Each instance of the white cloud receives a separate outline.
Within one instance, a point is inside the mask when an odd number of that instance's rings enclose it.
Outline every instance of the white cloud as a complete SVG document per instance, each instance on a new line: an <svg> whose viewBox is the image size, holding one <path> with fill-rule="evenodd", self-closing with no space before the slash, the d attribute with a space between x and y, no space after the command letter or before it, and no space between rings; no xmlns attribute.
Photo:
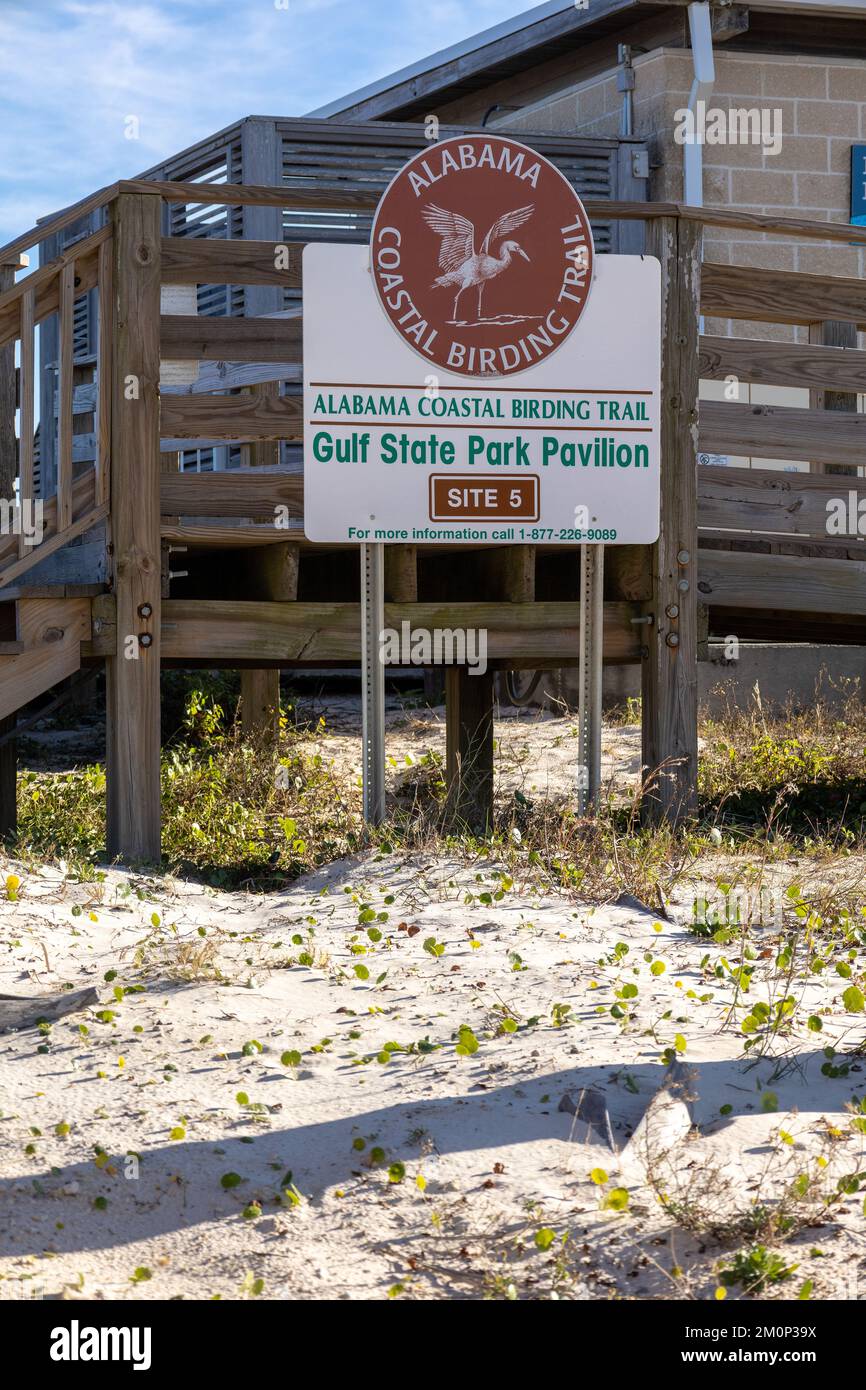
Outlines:
<svg viewBox="0 0 866 1390"><path fill-rule="evenodd" d="M118 177L130 177L248 114L298 115L523 9L519 0L405 0L397 6L381 0L290 0L289 10L277 9L273 0L46 0L40 7L4 0L0 15L0 106L5 148L15 153L7 162L0 205L0 241L7 240L35 221ZM137 116L140 139L125 139L125 120Z"/></svg>

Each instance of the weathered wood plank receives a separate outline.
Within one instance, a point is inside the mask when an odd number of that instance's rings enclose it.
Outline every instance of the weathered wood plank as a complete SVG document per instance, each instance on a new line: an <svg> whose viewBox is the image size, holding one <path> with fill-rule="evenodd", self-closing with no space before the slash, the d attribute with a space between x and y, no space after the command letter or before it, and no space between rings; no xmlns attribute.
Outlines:
<svg viewBox="0 0 866 1390"><path fill-rule="evenodd" d="M699 370L702 379L723 380L730 375L749 383L866 392L866 352L857 349L782 343L749 339L702 336L700 340Z"/></svg>
<svg viewBox="0 0 866 1390"><path fill-rule="evenodd" d="M740 455L853 465L862 465L866 459L866 414L830 414L826 411L766 405L701 401L699 408L699 446L702 451Z"/></svg>
<svg viewBox="0 0 866 1390"><path fill-rule="evenodd" d="M21 298L20 394L19 496L23 503L34 498L35 392L36 376L34 348L35 334L34 295L29 290ZM19 540L19 557L22 558L29 552L23 530Z"/></svg>
<svg viewBox="0 0 866 1390"><path fill-rule="evenodd" d="M291 317L214 317L203 315L163 315L161 321L161 349L163 357L179 360L228 360L282 363L300 357L302 345L302 322L299 314Z"/></svg>
<svg viewBox="0 0 866 1390"><path fill-rule="evenodd" d="M170 202L184 202L192 205L281 207L300 210L323 208L374 209L380 199L380 188L359 186L316 188L293 185L278 188L261 186L132 180L119 182L115 187L120 191L157 194ZM758 231L846 244L866 244L866 228L841 223L837 224L743 212L713 207L695 207L677 203L642 203L586 198L582 201L590 218L650 221L674 217L694 225ZM34 243L24 241L23 248Z"/></svg>
<svg viewBox="0 0 866 1390"><path fill-rule="evenodd" d="M269 602L171 599L163 602L163 657L174 660L316 665L320 661L359 661L361 656L360 605L352 603ZM486 627L488 634L488 660L574 664L578 650L579 604L572 602L525 603L402 603L386 604L386 623L398 630L403 620L418 628ZM606 603L604 612L605 658L616 661L638 660L641 629L631 624L638 611L634 604ZM110 594L94 600L93 611L100 623L86 652L91 657L110 655L117 647L117 628L111 613L115 600Z"/></svg>
<svg viewBox="0 0 866 1390"><path fill-rule="evenodd" d="M705 315L776 323L804 325L828 319L835 319L866 326L866 281L834 276L823 276L762 268L722 265L706 261L702 268L701 308Z"/></svg>
<svg viewBox="0 0 866 1390"><path fill-rule="evenodd" d="M283 545L287 543L287 531L263 524L242 526L198 524L172 521L161 525L161 538L172 545L203 548L242 549Z"/></svg>
<svg viewBox="0 0 866 1390"><path fill-rule="evenodd" d="M164 283L246 284L296 288L301 286L301 260L304 242L274 242L212 238L164 237L162 245L162 270Z"/></svg>
<svg viewBox="0 0 866 1390"><path fill-rule="evenodd" d="M648 226L648 252L657 256L662 267L661 526L659 541L652 547L652 598L647 608L654 622L640 629L647 653L642 663L642 763L652 781L646 803L648 815L675 821L694 807L697 789L697 527L695 422L698 392L698 309L700 294L700 236L694 223L664 219Z"/></svg>
<svg viewBox="0 0 866 1390"><path fill-rule="evenodd" d="M771 470L700 467L697 474L699 527L726 531L751 531L762 535L775 533L822 538L828 537L827 520L835 508L828 509L828 502L841 498L847 503L849 492L854 492L858 499L866 498L866 479L803 473L788 473Z"/></svg>
<svg viewBox="0 0 866 1390"><path fill-rule="evenodd" d="M161 388L162 395L183 395L206 394L222 390L238 388L273 382L300 382L302 378L301 361L277 363L245 363L225 361L206 362L202 360L199 364L199 373L196 382L185 386L169 386Z"/></svg>
<svg viewBox="0 0 866 1390"><path fill-rule="evenodd" d="M98 256L99 316L99 334L98 395L96 401L96 497L99 502L107 502L110 496L111 430L111 366L113 351L113 319L112 310L113 288L113 247L109 240L100 245Z"/></svg>
<svg viewBox="0 0 866 1390"><path fill-rule="evenodd" d="M20 445L16 447L15 429L16 397L15 347L12 341L0 349L0 497L9 501L14 498L16 471L20 477L20 498L32 499L33 359L32 294L28 294L21 299L21 418ZM15 737L5 737L0 746L0 839L14 836L17 828L17 743ZM14 283L17 262L11 259L4 263L0 262L0 293L8 290ZM13 733L16 721L12 715L0 721L0 734L6 736ZM30 432L29 470L26 488L25 430L28 420ZM19 554L24 553L24 534L19 539ZM31 406L27 414L24 399L28 393Z"/></svg>
<svg viewBox="0 0 866 1390"><path fill-rule="evenodd" d="M467 831L474 835L486 836L492 828L494 814L493 799L493 672L489 668L482 674L473 673L467 666L448 666L445 671L447 812L450 829L456 832Z"/></svg>
<svg viewBox="0 0 866 1390"><path fill-rule="evenodd" d="M729 608L790 610L833 614L866 615L866 561L811 558L806 562L799 556L752 554L747 552L705 550L700 552L698 588L702 602L710 606L721 605Z"/></svg>
<svg viewBox="0 0 866 1390"><path fill-rule="evenodd" d="M57 527L59 532L65 531L72 520L72 466L73 416L72 411L74 379L74 326L75 262L67 261L60 272L59 331L59 353L57 487Z"/></svg>
<svg viewBox="0 0 866 1390"><path fill-rule="evenodd" d="M205 437L227 440L301 439L303 435L303 406L300 397L244 396L195 396L161 397L161 435L178 439Z"/></svg>
<svg viewBox="0 0 866 1390"><path fill-rule="evenodd" d="M4 658L4 678L0 685L0 719L7 718L65 678L75 673L80 667L80 644L90 636L90 600L35 599L20 601L18 615L18 637L24 644L24 652Z"/></svg>
<svg viewBox="0 0 866 1390"><path fill-rule="evenodd" d="M167 516L186 516L264 518L274 522L277 507L287 507L291 516L301 517L303 513L303 476L297 472L257 470L232 470L214 473L185 473L163 474L160 479L161 513Z"/></svg>
<svg viewBox="0 0 866 1390"><path fill-rule="evenodd" d="M159 522L160 472L159 427L160 200L154 196L121 195L114 205L114 265L111 436L112 483L111 510L116 606L116 647L106 665L107 717L107 837L109 854L136 860L158 860L160 855L160 638L161 572ZM128 399L126 384L131 375L139 382L135 399Z"/></svg>

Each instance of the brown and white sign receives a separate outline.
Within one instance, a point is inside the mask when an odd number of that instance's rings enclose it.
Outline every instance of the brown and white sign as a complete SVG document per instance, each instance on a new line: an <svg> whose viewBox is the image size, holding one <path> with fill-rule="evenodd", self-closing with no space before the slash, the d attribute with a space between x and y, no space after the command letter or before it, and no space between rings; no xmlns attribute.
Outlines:
<svg viewBox="0 0 866 1390"><path fill-rule="evenodd" d="M550 161L511 138L477 133L443 140L418 153L395 176L379 203L371 234L372 274L379 303L402 340L433 367L464 377L485 378L522 373L544 361L568 339L585 308L593 277L593 242L587 215L573 187Z"/></svg>

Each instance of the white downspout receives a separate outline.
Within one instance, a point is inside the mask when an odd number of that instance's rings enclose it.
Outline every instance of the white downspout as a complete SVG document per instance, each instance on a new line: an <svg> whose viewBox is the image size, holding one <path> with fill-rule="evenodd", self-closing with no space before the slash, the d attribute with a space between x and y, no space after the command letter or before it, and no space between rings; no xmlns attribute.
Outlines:
<svg viewBox="0 0 866 1390"><path fill-rule="evenodd" d="M692 112L693 123L691 127L694 132L703 131L703 121L695 119L698 101L706 102L712 92L715 78L710 11L710 4L702 1L688 5L688 15L694 75L686 109ZM702 138L684 142L684 203L691 206L703 206L703 147Z"/></svg>

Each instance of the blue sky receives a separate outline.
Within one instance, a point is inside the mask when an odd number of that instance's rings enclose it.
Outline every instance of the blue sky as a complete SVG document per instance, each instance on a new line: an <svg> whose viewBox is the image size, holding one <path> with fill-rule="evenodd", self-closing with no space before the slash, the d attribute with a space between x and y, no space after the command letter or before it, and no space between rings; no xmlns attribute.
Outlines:
<svg viewBox="0 0 866 1390"><path fill-rule="evenodd" d="M534 0L287 0L239 0L11 0L0 0L0 121L4 159L0 173L0 244L34 224L38 216L50 213L119 177L131 177L172 153L248 114L299 115L411 62L531 7ZM138 117L138 139L127 139L130 115Z"/></svg>

